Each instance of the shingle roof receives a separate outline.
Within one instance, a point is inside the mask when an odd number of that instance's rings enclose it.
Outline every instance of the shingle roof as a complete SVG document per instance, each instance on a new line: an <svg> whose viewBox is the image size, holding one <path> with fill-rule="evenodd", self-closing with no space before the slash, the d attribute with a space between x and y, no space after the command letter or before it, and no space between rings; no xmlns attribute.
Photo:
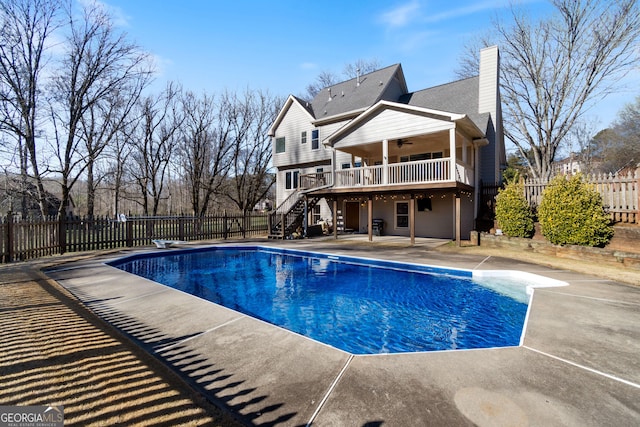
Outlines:
<svg viewBox="0 0 640 427"><path fill-rule="evenodd" d="M373 105L380 100L395 76L402 80L399 83L406 93L406 85L400 64L395 64L359 77L360 85L357 84L357 77L325 88L318 93L310 103L312 114L316 119L320 119L333 116L360 109L365 109Z"/></svg>
<svg viewBox="0 0 640 427"><path fill-rule="evenodd" d="M481 129L486 129L489 113L478 114L479 77L477 76L406 94L400 97L398 102L410 105L454 113L465 114Z"/></svg>

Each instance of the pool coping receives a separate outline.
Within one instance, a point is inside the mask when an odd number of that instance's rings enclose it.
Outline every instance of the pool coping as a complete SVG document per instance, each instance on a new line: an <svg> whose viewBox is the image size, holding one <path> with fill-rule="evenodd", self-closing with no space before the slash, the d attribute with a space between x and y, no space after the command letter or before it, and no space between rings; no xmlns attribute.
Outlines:
<svg viewBox="0 0 640 427"><path fill-rule="evenodd" d="M134 341L175 370L211 400L237 414L245 424L320 425L357 425L380 422L391 425L422 424L483 424L484 420L494 425L501 415L536 423L561 420L567 425L619 424L640 418L640 362L636 361L640 342L637 326L640 322L640 289L584 275L512 261L426 252L420 249L364 248L342 247L312 242L273 242L271 246L314 252L329 250L351 256L404 260L422 256L444 268L456 265L480 271L517 269L569 283L560 291L554 288L535 290L527 317L527 328L521 347L355 356L248 317L194 297L158 289L154 283L138 277L108 270L105 257L47 273L80 299L92 311L130 336ZM141 301L158 304L152 309L143 305Z"/></svg>
<svg viewBox="0 0 640 427"><path fill-rule="evenodd" d="M378 353L355 353L289 329L284 326L273 323L265 319L255 318L266 323L283 329L288 332L294 333L353 355L362 356L390 355L405 353L415 353L441 351L456 351L514 347L523 345L534 289L541 288L569 286L566 282L534 274L515 270L477 270L438 266L408 262L390 261L367 257L343 256L317 251L307 251L260 245L236 244L231 243L227 244L205 245L194 248L184 248L174 254L200 253L222 249L231 249L275 251L280 254L300 256L305 256L356 265L404 271L410 270L419 273L432 274L480 280L484 279L499 278L514 280L521 280L527 283L525 290L525 301L520 301L528 305L517 345L510 345L469 348L405 351ZM152 252L142 252L128 255L103 263L109 266L120 269L117 264L133 261L137 259L163 257L172 253L154 251ZM256 318L240 311L239 313ZM198 297L185 291L181 291L190 295ZM217 305L227 306L210 301ZM226 307L232 310L237 311L232 308ZM165 286L172 286L160 283Z"/></svg>

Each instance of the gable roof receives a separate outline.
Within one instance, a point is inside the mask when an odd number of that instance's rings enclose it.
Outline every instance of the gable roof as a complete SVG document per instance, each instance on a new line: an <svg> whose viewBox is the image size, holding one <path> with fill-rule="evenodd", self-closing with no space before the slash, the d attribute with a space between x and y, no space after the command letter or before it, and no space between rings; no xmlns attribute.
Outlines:
<svg viewBox="0 0 640 427"><path fill-rule="evenodd" d="M479 139L484 136L484 132L476 126L474 122L464 113L456 113L407 104L408 103L399 103L382 100L372 106L363 113L327 137L323 142L328 145L332 146L345 135L347 135L381 111L387 109L392 109L410 114L415 114L452 122L459 122L468 129L472 137Z"/></svg>
<svg viewBox="0 0 640 427"><path fill-rule="evenodd" d="M290 95L268 134L273 136L276 128L292 104L296 103L308 113L312 123L316 126L333 121L350 119L356 117L381 101L385 101L442 112L466 115L478 129L487 130L491 120L490 113L479 113L479 76L464 79L409 93L407 87L401 64L395 64L376 71L324 88L309 102Z"/></svg>
<svg viewBox="0 0 640 427"><path fill-rule="evenodd" d="M312 115L318 120L335 116L343 115L349 112L362 112L384 98L386 93L392 85L398 86L397 90L392 92L399 90L403 93L407 93L406 81L400 64L395 64L372 72L325 88L318 93L310 103ZM397 94L393 97L397 98Z"/></svg>
<svg viewBox="0 0 640 427"><path fill-rule="evenodd" d="M313 118L312 113L309 108L308 103L293 95L289 95L284 105L281 109L274 122L269 129L268 134L270 136L275 136L275 131L293 104L297 104L309 115L309 119L312 120Z"/></svg>
<svg viewBox="0 0 640 427"><path fill-rule="evenodd" d="M401 96L398 102L414 106L467 115L476 125L480 129L486 129L488 120L491 116L487 113L478 113L479 97L479 76L473 77L429 88Z"/></svg>

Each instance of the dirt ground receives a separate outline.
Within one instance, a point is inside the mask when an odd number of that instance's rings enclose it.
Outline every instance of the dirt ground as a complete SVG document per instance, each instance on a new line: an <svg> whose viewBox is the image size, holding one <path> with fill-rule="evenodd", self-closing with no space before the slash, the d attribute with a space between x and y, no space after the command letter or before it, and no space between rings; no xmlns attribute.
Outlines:
<svg viewBox="0 0 640 427"><path fill-rule="evenodd" d="M83 307L67 292L40 272L43 262L31 262L0 266L0 361L0 405L64 405L65 425L100 426L112 425L239 426L231 417L196 394L182 380Z"/></svg>

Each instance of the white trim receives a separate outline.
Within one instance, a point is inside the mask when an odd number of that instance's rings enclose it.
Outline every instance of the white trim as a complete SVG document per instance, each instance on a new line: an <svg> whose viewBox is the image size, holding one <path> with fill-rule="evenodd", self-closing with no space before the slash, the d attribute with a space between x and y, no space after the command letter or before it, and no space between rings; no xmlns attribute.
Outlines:
<svg viewBox="0 0 640 427"><path fill-rule="evenodd" d="M382 100L367 109L357 117L323 140L324 145L332 145L345 133L358 126L363 121L367 119L372 114L381 109L395 109L404 111L410 113L417 113L438 116L443 118L440 120L453 122L463 120L467 121L477 130L480 135L484 135L482 131L464 114L460 114L431 109Z"/></svg>

